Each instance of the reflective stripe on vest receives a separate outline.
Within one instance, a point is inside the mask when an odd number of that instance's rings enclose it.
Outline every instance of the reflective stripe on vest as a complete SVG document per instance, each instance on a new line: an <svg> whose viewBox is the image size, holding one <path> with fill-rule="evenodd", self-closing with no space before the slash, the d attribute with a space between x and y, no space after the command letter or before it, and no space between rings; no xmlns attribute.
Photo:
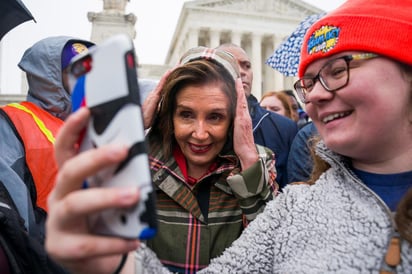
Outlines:
<svg viewBox="0 0 412 274"><path fill-rule="evenodd" d="M54 137L52 132L46 127L42 120L35 115L31 110L20 104L16 103L11 103L7 105L13 107L14 107L24 111L32 116L32 117L39 128L40 130L53 145L55 141L55 137Z"/></svg>
<svg viewBox="0 0 412 274"><path fill-rule="evenodd" d="M54 146L55 136L63 123L64 122L36 105L30 102L20 102L7 105L2 108L14 125L23 143L25 154L26 163L34 181L37 195L36 198L36 205L47 211L47 198L55 183L55 179L57 174L57 164L54 157Z"/></svg>

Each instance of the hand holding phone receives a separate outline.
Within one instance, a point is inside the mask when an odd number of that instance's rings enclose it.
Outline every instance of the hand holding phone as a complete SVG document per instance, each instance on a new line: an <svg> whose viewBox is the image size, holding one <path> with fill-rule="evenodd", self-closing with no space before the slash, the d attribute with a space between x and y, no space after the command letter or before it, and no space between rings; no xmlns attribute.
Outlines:
<svg viewBox="0 0 412 274"><path fill-rule="evenodd" d="M137 186L140 191L140 202L131 208L123 209L112 209L90 216L89 223L92 231L99 234L129 238L147 239L155 236L157 227L154 195L148 159L138 85L134 47L131 39L125 35L116 35L97 46L91 47L87 52L74 57L70 66L70 78L72 94L72 107L74 111L83 105L91 110L91 118L87 128L79 141L81 151L111 143L120 143L129 147L128 158L118 165L103 170L86 180L85 187L114 187Z"/></svg>

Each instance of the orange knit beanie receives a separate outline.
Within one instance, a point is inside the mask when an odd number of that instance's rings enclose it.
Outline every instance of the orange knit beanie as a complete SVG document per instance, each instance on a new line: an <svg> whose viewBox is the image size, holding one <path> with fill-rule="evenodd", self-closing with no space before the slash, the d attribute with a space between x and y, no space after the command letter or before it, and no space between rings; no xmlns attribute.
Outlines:
<svg viewBox="0 0 412 274"><path fill-rule="evenodd" d="M343 51L360 51L376 53L412 65L412 53L411 49L412 43L412 0L347 0L344 4L329 13L312 25L306 33L301 50L301 55L298 76L302 77L308 65L313 62L321 58L327 57Z"/></svg>

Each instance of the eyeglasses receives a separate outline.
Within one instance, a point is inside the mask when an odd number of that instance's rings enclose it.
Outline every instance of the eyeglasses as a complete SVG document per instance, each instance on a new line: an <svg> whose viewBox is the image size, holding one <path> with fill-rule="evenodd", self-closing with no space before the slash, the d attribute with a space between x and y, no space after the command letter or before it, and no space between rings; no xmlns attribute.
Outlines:
<svg viewBox="0 0 412 274"><path fill-rule="evenodd" d="M318 74L314 77L304 77L295 82L294 87L300 100L304 103L307 103L306 96L307 98L307 94L311 92L315 84L318 80L324 89L330 92L333 92L343 88L348 84L349 80L349 63L353 60L367 60L373 58L378 57L378 55L373 53L363 53L357 54L343 56L329 61L319 70Z"/></svg>

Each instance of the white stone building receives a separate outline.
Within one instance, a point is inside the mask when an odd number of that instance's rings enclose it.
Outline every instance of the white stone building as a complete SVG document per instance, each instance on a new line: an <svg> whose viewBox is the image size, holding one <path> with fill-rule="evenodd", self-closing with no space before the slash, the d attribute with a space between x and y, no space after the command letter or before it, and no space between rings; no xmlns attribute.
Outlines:
<svg viewBox="0 0 412 274"><path fill-rule="evenodd" d="M92 31L90 40L97 44L116 34L122 33L126 34L133 39L137 38L136 37L135 25L137 18L133 13L125 14L125 8L129 0L103 0L103 12L88 12L87 16L89 21L92 23Z"/></svg>
<svg viewBox="0 0 412 274"><path fill-rule="evenodd" d="M323 12L321 10L302 1L296 0L199 0L185 3L167 54L166 64L173 65L187 49L198 45L202 46L215 47L220 44L229 42L239 45L245 49L251 60L254 73L252 92L259 100L263 91L273 90L290 89L294 80L281 74L265 64L266 59L271 55L277 47L296 27L301 20L310 15Z"/></svg>
<svg viewBox="0 0 412 274"><path fill-rule="evenodd" d="M295 79L291 77L285 77L264 63L283 40L289 35L304 18L312 14L321 13L323 11L301 0L196 0L185 3L180 14L174 34L171 41L164 65L140 64L138 70L139 77L151 79L159 79L164 72L175 65L182 54L188 49L195 46L202 46L215 47L222 43L231 42L239 45L246 50L251 60L254 73L252 92L259 100L263 91L290 89ZM129 0L104 0L103 12L89 12L88 17L92 25L91 40L97 43L114 34L121 32L129 34L134 39L136 35L134 26L136 21L134 14L125 14L125 7ZM5 103L6 95L0 95L0 104ZM132 0L136 1L146 1L144 0Z"/></svg>

